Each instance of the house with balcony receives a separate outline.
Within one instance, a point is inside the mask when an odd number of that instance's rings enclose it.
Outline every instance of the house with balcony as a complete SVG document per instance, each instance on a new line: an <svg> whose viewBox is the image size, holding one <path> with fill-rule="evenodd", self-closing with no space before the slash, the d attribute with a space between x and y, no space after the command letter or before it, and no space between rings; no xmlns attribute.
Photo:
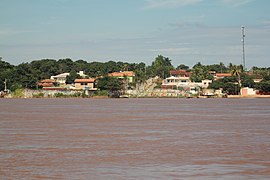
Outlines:
<svg viewBox="0 0 270 180"><path fill-rule="evenodd" d="M187 70L171 70L170 73L170 77L167 78L163 80L162 87L164 89L172 89L178 87L179 85L184 86L188 86L188 85L190 82L190 77L191 73L186 71Z"/></svg>
<svg viewBox="0 0 270 180"><path fill-rule="evenodd" d="M190 77L191 73L184 70L174 70L170 71L170 73L171 76L163 80L162 87L162 89L179 89L179 87L193 94L198 93L198 90L201 89L207 88L212 82L212 80L205 79L200 82L191 82Z"/></svg>

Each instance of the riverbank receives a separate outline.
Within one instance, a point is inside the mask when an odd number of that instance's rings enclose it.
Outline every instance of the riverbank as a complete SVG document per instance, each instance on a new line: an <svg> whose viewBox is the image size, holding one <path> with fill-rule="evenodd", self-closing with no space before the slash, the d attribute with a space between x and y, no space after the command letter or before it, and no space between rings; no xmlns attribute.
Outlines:
<svg viewBox="0 0 270 180"><path fill-rule="evenodd" d="M237 95L229 95L226 97L231 98L270 98L270 95L251 95L247 96Z"/></svg>
<svg viewBox="0 0 270 180"><path fill-rule="evenodd" d="M97 99L112 98L103 93L93 93L85 94L85 92L81 91L60 91L56 90L52 91L38 90L23 89L19 89L12 93L8 94L3 94L5 95L0 97L5 98L93 98ZM201 96L186 94L179 94L179 92L178 91L174 92L170 90L171 91L166 91L159 89L157 90L156 90L151 93L141 94L137 94L135 95L131 93L128 95L120 95L120 98L270 98L270 95L241 95L213 96Z"/></svg>

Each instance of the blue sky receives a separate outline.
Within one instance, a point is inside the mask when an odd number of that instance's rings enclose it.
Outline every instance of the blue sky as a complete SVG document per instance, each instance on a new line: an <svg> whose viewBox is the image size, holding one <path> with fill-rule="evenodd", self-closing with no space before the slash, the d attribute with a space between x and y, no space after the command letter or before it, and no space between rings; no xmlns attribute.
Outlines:
<svg viewBox="0 0 270 180"><path fill-rule="evenodd" d="M246 64L248 68L253 66L270 67L270 15L269 10L270 0L1 0L0 23L0 57L13 64L17 64L45 58L59 59L68 57L74 60L82 59L89 62L94 61L104 62L109 60L131 62L145 62L149 66L158 54L168 57L172 60L173 65L185 64L191 66L198 62L205 64L212 64L220 62L238 64L242 62L241 26L245 25L246 29L245 47L246 51Z"/></svg>

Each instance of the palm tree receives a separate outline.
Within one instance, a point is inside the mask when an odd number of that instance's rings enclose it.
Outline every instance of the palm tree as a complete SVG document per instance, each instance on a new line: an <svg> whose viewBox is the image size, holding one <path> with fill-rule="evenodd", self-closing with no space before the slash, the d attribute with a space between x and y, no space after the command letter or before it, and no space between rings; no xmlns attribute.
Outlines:
<svg viewBox="0 0 270 180"><path fill-rule="evenodd" d="M123 71L128 71L129 69L129 64L128 63L124 63L122 67Z"/></svg>
<svg viewBox="0 0 270 180"><path fill-rule="evenodd" d="M220 64L220 68L222 74L223 72L224 63L220 62L219 66Z"/></svg>
<svg viewBox="0 0 270 180"><path fill-rule="evenodd" d="M238 76L238 83L241 88L241 79L240 74L242 73L242 69L241 66L239 66L233 65L231 68L231 75L234 76Z"/></svg>
<svg viewBox="0 0 270 180"><path fill-rule="evenodd" d="M231 63L229 63L228 68L230 71L233 69L233 64Z"/></svg>

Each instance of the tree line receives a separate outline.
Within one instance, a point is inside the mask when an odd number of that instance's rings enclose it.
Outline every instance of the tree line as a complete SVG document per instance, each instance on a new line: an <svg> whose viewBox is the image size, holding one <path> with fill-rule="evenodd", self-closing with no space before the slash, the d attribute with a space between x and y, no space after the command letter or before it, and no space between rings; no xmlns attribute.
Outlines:
<svg viewBox="0 0 270 180"><path fill-rule="evenodd" d="M4 90L4 82L7 78L7 88L13 91L19 88L25 88L36 89L38 81L50 78L51 76L66 72L70 72L70 76L67 79L67 83L72 83L75 78L79 78L76 72L83 71L90 77L100 77L105 76L109 73L123 71L134 71L136 75L134 83L142 83L152 77L158 76L163 79L164 79L170 76L170 70L180 69L192 72L190 79L195 82L198 82L204 79L214 79L208 71L214 71L217 73L231 73L233 77L227 77L221 80L213 82L210 87L215 89L222 88L230 92L235 91L235 87L233 84L237 83L241 86L246 87L255 87L260 90L266 92L270 92L270 67L266 68L254 67L249 71L251 73L244 72L242 65L234 65L230 62L227 66L221 62L217 64L208 65L204 65L199 62L195 64L192 68L184 64L180 64L176 67L172 66L172 60L159 54L148 67L144 62L136 63L131 63L119 61L97 62L88 62L84 60L73 60L69 58L56 60L52 59L47 59L35 60L17 65L13 65L0 58L0 90ZM263 80L260 84L255 84L253 80L255 78L262 78Z"/></svg>

